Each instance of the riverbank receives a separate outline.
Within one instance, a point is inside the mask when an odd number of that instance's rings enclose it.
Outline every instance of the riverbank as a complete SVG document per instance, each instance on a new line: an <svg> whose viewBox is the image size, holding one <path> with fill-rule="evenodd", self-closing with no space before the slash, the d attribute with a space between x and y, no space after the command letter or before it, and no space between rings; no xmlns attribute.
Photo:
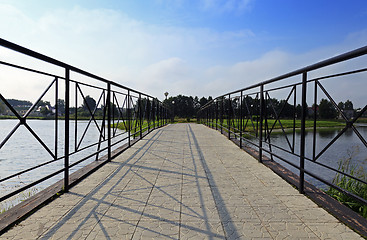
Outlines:
<svg viewBox="0 0 367 240"><path fill-rule="evenodd" d="M46 117L38 116L28 116L27 119L38 120L55 120L55 116L44 116ZM5 115L0 115L0 120L10 120L19 119L15 116ZM89 117L82 116L78 116L77 119L80 120L89 120L91 119L90 115ZM65 120L65 118L64 116L60 116L59 115L58 120ZM94 117L95 120L103 120L103 117ZM73 115L71 115L70 118L70 120L75 120L75 116Z"/></svg>

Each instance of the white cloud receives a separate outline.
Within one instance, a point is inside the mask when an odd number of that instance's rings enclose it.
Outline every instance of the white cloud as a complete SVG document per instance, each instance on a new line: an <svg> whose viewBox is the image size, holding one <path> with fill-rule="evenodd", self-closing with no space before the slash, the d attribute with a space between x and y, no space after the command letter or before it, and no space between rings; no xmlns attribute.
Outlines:
<svg viewBox="0 0 367 240"><path fill-rule="evenodd" d="M285 52L279 50L275 50L267 53L258 59L247 61L239 62L229 66L217 66L207 69L205 75L205 79L211 79L211 81L205 85L205 90L215 96L223 94L234 90L243 88L274 77L292 69L290 64L291 60L291 55Z"/></svg>
<svg viewBox="0 0 367 240"><path fill-rule="evenodd" d="M133 85L140 91L151 93L155 93L156 96L161 99L163 98L163 94L166 90L172 95L184 94L189 95L191 94L191 90L195 87L195 70L191 67L183 60L179 58L175 57L157 62L144 68L135 76L135 80L127 83Z"/></svg>

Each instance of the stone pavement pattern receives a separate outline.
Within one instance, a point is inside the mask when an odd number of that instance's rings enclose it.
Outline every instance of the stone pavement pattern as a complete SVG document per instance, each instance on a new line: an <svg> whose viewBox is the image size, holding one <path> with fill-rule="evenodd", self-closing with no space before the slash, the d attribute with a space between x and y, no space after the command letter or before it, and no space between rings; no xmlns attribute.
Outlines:
<svg viewBox="0 0 367 240"><path fill-rule="evenodd" d="M74 187L67 193L45 206L0 237L2 239L349 239L362 239L359 235L351 230L284 181L270 170L229 141L221 134L202 125L190 124L174 124L154 131L122 154Z"/></svg>

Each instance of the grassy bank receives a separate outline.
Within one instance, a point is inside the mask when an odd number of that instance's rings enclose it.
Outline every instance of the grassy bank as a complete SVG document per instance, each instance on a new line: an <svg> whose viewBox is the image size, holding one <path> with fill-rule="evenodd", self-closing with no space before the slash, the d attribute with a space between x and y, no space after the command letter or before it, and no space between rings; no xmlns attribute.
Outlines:
<svg viewBox="0 0 367 240"><path fill-rule="evenodd" d="M160 122L156 121L151 121L149 122L145 120L141 122L136 120L129 120L131 121L126 120L123 122L121 122L117 124L114 124L113 127L117 128L124 131L128 131L130 129L131 134L134 136L134 137L139 135L140 133L140 129L142 129L142 133L143 133L159 125Z"/></svg>
<svg viewBox="0 0 367 240"><path fill-rule="evenodd" d="M48 116L44 117L38 116L29 116L25 119L30 120L28 119L37 120L55 120L55 116ZM13 119L17 119L17 117L15 116L4 115L0 115L0 120ZM78 116L77 119L80 120L89 120L92 118L89 116ZM103 117L99 116L97 116L93 118L97 120L103 120ZM75 120L75 115L70 115L70 120ZM59 120L63 120L66 118L63 116L59 116L58 118Z"/></svg>
<svg viewBox="0 0 367 240"><path fill-rule="evenodd" d="M333 179L333 183L341 188L362 198L367 200L367 185L361 182L354 179L338 173ZM325 191L328 194L361 215L367 219L367 206L359 202L345 194L331 187ZM359 167L356 165L351 163L352 155L350 157L344 160L340 160L339 163L338 169L343 172L348 173L353 176L364 181L367 181L367 174L361 166Z"/></svg>
<svg viewBox="0 0 367 240"><path fill-rule="evenodd" d="M367 123L367 118L360 118L355 121L358 123Z"/></svg>
<svg viewBox="0 0 367 240"><path fill-rule="evenodd" d="M297 128L301 128L301 120L297 120L294 122L293 120L289 119L282 119L279 121L277 121L273 119L268 119L267 122L269 129L273 128L274 129L281 129L282 127L285 129L292 129L293 127ZM323 120L319 120L317 121L316 122L316 127L319 128L341 128L345 126L345 123L337 121ZM248 120L244 119L242 124L243 128L246 124L246 129L245 127L244 131L250 131L248 132L254 131L252 123L253 124L254 124L256 129L256 125L260 123L256 121L251 122L251 120L246 121ZM240 120L239 119L235 119L230 122L231 126L232 127L239 128L240 124ZM308 128L313 128L314 124L314 120L306 120L305 127ZM228 120L224 118L223 122L223 126L228 127ZM266 123L264 119L263 124L264 127Z"/></svg>
<svg viewBox="0 0 367 240"><path fill-rule="evenodd" d="M174 123L197 123L197 119L195 118L174 118L173 124Z"/></svg>

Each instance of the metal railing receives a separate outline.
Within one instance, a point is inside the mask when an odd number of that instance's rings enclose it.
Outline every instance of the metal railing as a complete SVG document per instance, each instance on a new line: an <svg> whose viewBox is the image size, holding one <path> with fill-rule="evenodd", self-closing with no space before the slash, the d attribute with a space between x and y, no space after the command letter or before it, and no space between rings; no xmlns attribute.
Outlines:
<svg viewBox="0 0 367 240"><path fill-rule="evenodd" d="M352 119L340 108L334 98L326 89L325 84L334 89L337 82L344 82L353 83L353 77L358 76L367 72L367 68L356 68L355 66L362 65L366 66L365 58L361 59L360 57L367 54L367 46L366 46L289 73L245 88L222 95L215 98L200 109L198 113L198 121L227 135L229 139L236 139L241 148L246 146L258 151L259 161L263 162L263 154L271 160L284 164L295 170L299 177L299 192L304 193L305 174L355 199L363 204L367 204L367 200L344 189L322 174L315 172L313 168L317 168L332 172L341 176L345 176L362 184L367 184L366 179L362 177L354 175L347 171L342 171L336 166L339 159L334 159L332 164L326 164L322 159L335 142L348 131L353 133L360 141L364 152L367 148L366 136L357 129L357 121L366 116L367 105L362 106ZM334 123L339 126L338 133L326 144L320 144L317 137L318 125L320 118L319 100L322 95L332 106L339 116L339 120ZM362 89L366 89L366 74L362 83ZM274 143L274 137L281 139L282 143ZM306 143L306 134L313 137ZM335 73L335 69L343 69L343 71ZM362 100L365 105L366 99L364 95ZM346 95L344 101L351 97ZM318 77L308 77L312 74ZM345 68L352 69L345 72ZM350 62L359 60L359 63ZM330 74L332 70L335 74Z"/></svg>
<svg viewBox="0 0 367 240"><path fill-rule="evenodd" d="M7 61L0 61L0 67L6 68L34 75L49 83L35 102L27 110L22 112L10 103L4 92L0 92L0 103L2 102L7 110L7 115L12 115L16 123L14 127L9 128L4 138L0 140L0 156L5 147L21 128L26 129L35 141L34 145L43 149L45 153L41 157L46 160L31 167L13 172L6 176L0 176L0 184L6 185L6 181L15 181L24 174L30 174L56 162L64 162L57 170L52 167L52 172L43 171L45 175L0 195L0 203L57 175L63 174L64 190L69 190L69 175L72 168L87 160L99 160L104 154L108 161L112 159L111 152L124 144L131 146L133 140L138 140L153 130L167 124L170 117L168 109L156 98L146 94L121 85L28 49L2 39L0 39L0 46L39 62L46 63L64 74L59 75L54 73L11 63ZM42 135L43 128L35 130L32 126L32 118L39 117L40 104L45 100L53 101L55 106L48 110L47 118L53 120L53 141L46 141ZM2 80L6 77L3 70ZM24 84L27 79L21 80ZM27 153L32 156L32 152Z"/></svg>

